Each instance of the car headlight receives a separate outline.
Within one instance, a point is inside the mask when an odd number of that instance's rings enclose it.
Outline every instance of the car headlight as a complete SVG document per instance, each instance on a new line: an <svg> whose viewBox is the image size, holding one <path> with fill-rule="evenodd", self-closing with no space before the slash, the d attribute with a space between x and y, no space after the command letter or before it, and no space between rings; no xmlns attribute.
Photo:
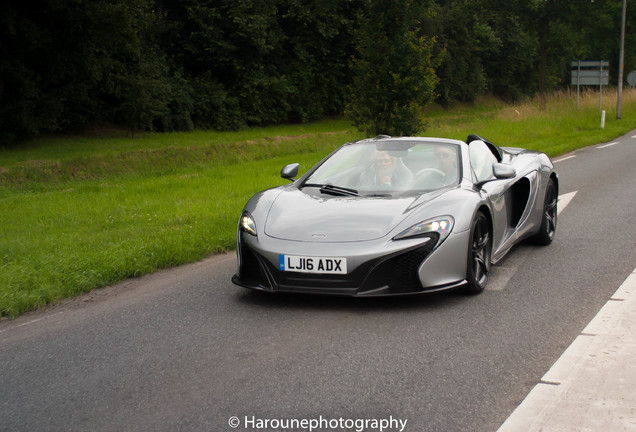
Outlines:
<svg viewBox="0 0 636 432"><path fill-rule="evenodd" d="M408 239L422 237L428 237L432 234L438 235L437 244L440 244L449 235L453 228L454 224L454 219L451 215L446 215L424 221L414 225L394 237L393 240Z"/></svg>
<svg viewBox="0 0 636 432"><path fill-rule="evenodd" d="M253 218L249 212L243 212L240 219L239 226L240 230L254 236L257 236L256 226Z"/></svg>

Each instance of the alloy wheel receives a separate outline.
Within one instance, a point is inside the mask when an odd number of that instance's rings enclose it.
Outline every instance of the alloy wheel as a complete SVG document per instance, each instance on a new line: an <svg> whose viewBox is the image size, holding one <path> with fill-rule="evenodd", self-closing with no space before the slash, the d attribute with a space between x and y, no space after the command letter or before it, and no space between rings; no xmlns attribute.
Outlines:
<svg viewBox="0 0 636 432"><path fill-rule="evenodd" d="M482 287L485 286L488 276L489 271L490 249L490 232L487 220L483 214L479 214L475 222L473 232L471 252L472 260L472 275L476 284Z"/></svg>

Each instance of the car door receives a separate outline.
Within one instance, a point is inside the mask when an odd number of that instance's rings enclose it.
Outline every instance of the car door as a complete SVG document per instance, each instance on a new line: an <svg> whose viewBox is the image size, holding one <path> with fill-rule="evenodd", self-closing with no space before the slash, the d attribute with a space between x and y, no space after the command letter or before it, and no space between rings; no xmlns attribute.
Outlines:
<svg viewBox="0 0 636 432"><path fill-rule="evenodd" d="M506 191L513 182L509 180L505 180L489 181L494 179L493 165L499 161L496 156L492 151L483 141L476 140L469 143L469 156L472 173L481 193L485 194L491 205L492 215L493 235L493 245L492 256L495 257L501 252L505 252L509 246L509 240L513 240L514 229L509 228L508 222L510 209L506 202Z"/></svg>

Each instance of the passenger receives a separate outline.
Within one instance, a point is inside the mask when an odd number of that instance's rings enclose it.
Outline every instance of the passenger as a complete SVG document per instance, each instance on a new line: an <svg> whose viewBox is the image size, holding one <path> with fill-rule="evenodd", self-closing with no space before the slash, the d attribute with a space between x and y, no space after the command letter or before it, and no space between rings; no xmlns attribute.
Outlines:
<svg viewBox="0 0 636 432"><path fill-rule="evenodd" d="M372 168L363 173L360 180L362 185L369 186L375 185L382 186L403 186L408 184L413 180L413 175L400 159L392 156L386 151L376 151L372 157Z"/></svg>

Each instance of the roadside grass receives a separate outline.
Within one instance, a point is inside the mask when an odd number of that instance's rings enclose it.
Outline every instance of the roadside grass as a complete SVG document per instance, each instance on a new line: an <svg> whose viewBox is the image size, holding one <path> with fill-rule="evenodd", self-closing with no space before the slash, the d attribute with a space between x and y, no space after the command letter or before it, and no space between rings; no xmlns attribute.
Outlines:
<svg viewBox="0 0 636 432"><path fill-rule="evenodd" d="M11 317L74 295L164 268L196 261L209 255L234 249L237 218L245 202L256 191L286 183L279 176L280 169L285 163L300 162L302 173L341 143L364 137L343 119L331 119L307 125L279 126L235 132L198 131L189 133L143 134L133 139L118 131L90 136L54 136L37 139L18 149L0 151L0 317ZM636 93L626 90L623 101L623 120L615 120L615 96L604 90L604 107L607 111L606 128L601 131L597 92L583 95L580 111L575 108L576 94L563 93L551 97L544 111L534 99L511 107L491 98L446 110L433 106L427 115L428 127L424 134L463 139L470 133L476 133L502 145L539 149L556 156L586 145L607 141L636 128Z"/></svg>
<svg viewBox="0 0 636 432"><path fill-rule="evenodd" d="M62 184L44 191L26 191L4 195L0 200L3 235L0 244L0 304L4 315L13 316L33 308L131 277L140 276L158 269L198 260L208 255L233 249L238 215L248 196L261 189L281 184L281 179L270 173L278 172L284 161L281 157L265 161L249 162L241 165L211 166L193 172L125 179L95 180ZM317 152L295 157L308 166L319 156Z"/></svg>
<svg viewBox="0 0 636 432"><path fill-rule="evenodd" d="M167 149L207 149L208 153L218 149L225 157L232 157L232 153L226 147L233 147L238 143L248 145L260 140L272 142L283 137L288 141L292 139L314 137L321 134L341 134L353 129L348 122L342 119L327 119L309 124L291 125L251 128L246 130L222 132L214 131L202 131L165 133L139 133L132 139L127 131L107 129L103 132L93 132L82 135L60 135L44 136L32 141L25 143L18 148L7 151L0 146L0 166L6 168L29 161L49 161L56 162L81 160L85 158L103 158L114 157L124 154L163 151ZM267 146L263 147L264 152L259 153L259 147L251 148L259 156L270 157Z"/></svg>
<svg viewBox="0 0 636 432"><path fill-rule="evenodd" d="M22 148L14 150L0 150L0 185L17 184L26 187L49 187L51 183L70 181L98 179L117 176L140 177L172 174L213 165L237 164L280 156L319 151L362 136L344 120L338 119L303 125L284 126L265 128L255 128L240 132L219 132L205 131L144 134L133 139L125 136L93 137L58 136L41 138L25 144Z"/></svg>
<svg viewBox="0 0 636 432"><path fill-rule="evenodd" d="M628 88L623 91L622 120L616 120L616 106L617 94L615 89L603 89L602 102L602 110L606 111L605 129L601 129L601 114L599 110L599 95L597 91L582 91L578 111L576 107L576 91L564 91L550 95L545 109L541 109L540 99L536 98L512 105L506 105L501 102L488 99L473 104L456 107L447 112L437 107L433 108L428 116L427 135L459 139L464 140L472 132L502 145L543 151L553 157L593 144L610 140L628 132L636 127L636 90Z"/></svg>
<svg viewBox="0 0 636 432"><path fill-rule="evenodd" d="M71 145L75 137L44 138L29 144L26 149L0 152L0 309L0 316L14 317L26 311L103 286L168 267L198 260L206 256L234 248L236 225L240 211L249 196L259 190L284 183L277 174L290 157L307 168L342 143L363 136L343 120L331 120L310 125L263 128L240 132L202 132L167 134L147 134L140 138L77 138L78 149Z"/></svg>

